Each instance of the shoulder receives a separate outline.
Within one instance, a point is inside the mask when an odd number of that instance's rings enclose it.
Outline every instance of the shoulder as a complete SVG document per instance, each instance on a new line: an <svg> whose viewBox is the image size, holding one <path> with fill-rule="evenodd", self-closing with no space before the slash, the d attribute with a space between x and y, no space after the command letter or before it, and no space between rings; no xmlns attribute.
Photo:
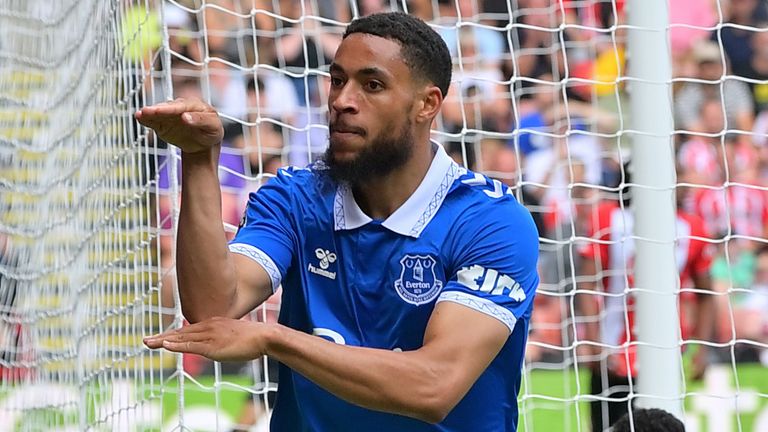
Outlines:
<svg viewBox="0 0 768 432"><path fill-rule="evenodd" d="M264 182L264 186L269 186L270 188L295 189L316 189L331 186L335 187L331 179L325 174L326 168L320 165L315 164L305 167L286 166L278 169L275 175Z"/></svg>
<svg viewBox="0 0 768 432"><path fill-rule="evenodd" d="M511 188L498 180L490 178L482 174L460 168L458 175L453 182L450 192L454 198L465 205L470 209L477 209L478 206L485 210L494 209L495 211L508 212L513 212L522 207L517 201Z"/></svg>
<svg viewBox="0 0 768 432"><path fill-rule="evenodd" d="M336 189L335 185L328 176L311 166L306 168L292 167L279 168L276 173L263 181L261 186L255 191L249 194L249 206L264 206L272 208L278 207L288 211L307 208L323 207L324 203L331 201Z"/></svg>
<svg viewBox="0 0 768 432"><path fill-rule="evenodd" d="M306 183L311 181L318 176L317 170L313 165L306 167L289 166L278 168L275 178L281 179L283 182L292 183Z"/></svg>
<svg viewBox="0 0 768 432"><path fill-rule="evenodd" d="M538 231L529 210L516 199L514 190L498 180L491 179L484 175L467 170L463 170L453 184L449 196L454 205L458 206L460 210L455 226L463 231L469 230L478 235L485 235L506 231L518 238L523 237L538 243Z"/></svg>

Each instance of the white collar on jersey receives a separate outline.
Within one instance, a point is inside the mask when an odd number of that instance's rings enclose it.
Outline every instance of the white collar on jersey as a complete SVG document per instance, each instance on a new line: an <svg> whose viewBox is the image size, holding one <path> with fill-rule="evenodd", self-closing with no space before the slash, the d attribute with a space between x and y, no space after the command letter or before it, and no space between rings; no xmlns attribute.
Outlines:
<svg viewBox="0 0 768 432"><path fill-rule="evenodd" d="M414 192L395 212L382 222L383 226L396 233L417 238L432 219L441 205L454 180L466 171L452 160L440 144L433 144L437 149L427 174ZM335 230L348 230L357 228L369 223L373 220L361 210L354 198L351 188L345 184L340 184L337 189L334 201Z"/></svg>

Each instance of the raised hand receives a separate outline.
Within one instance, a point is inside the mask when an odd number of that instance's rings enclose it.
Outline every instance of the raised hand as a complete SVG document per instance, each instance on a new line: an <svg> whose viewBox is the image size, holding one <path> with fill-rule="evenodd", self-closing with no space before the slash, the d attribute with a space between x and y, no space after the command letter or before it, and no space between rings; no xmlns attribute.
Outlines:
<svg viewBox="0 0 768 432"><path fill-rule="evenodd" d="M164 348L173 352L178 352L198 354L216 361L245 361L258 358L266 354L266 339L271 328L270 324L216 317L201 322L145 338L144 342L146 346L153 349Z"/></svg>
<svg viewBox="0 0 768 432"><path fill-rule="evenodd" d="M161 139L177 146L184 152L193 153L208 150L220 144L223 137L223 127L216 111L209 105L198 99L179 99L169 102L165 102L143 108L135 113L135 117L141 124L154 130Z"/></svg>

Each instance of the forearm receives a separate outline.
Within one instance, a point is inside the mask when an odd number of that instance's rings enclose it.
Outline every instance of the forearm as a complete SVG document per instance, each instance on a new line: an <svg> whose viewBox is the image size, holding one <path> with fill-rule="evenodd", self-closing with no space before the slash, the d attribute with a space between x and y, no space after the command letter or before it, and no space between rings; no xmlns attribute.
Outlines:
<svg viewBox="0 0 768 432"><path fill-rule="evenodd" d="M177 242L177 270L181 303L185 317L192 323L214 316L226 316L234 300L236 283L234 266L229 256L226 239L222 224L221 195L217 174L217 164L219 152L219 147L212 150L194 153L182 153L182 193Z"/></svg>
<svg viewBox="0 0 768 432"><path fill-rule="evenodd" d="M328 391L349 402L369 409L402 415L430 422L438 422L444 417L455 402L448 407L445 401L446 383L450 382L450 371L441 369L439 364L428 361L417 351L401 352L341 345L282 326L274 326L267 343L267 355L273 357Z"/></svg>

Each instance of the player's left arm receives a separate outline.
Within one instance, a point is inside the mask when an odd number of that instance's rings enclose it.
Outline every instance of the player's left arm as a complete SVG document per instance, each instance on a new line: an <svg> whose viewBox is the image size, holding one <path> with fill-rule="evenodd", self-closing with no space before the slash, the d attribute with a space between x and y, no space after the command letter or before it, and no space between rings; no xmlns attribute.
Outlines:
<svg viewBox="0 0 768 432"><path fill-rule="evenodd" d="M508 326L493 317L452 302L441 302L434 309L425 333L423 346L417 350L403 352L342 345L277 324L266 324L222 318L214 318L146 339L150 347L162 347L175 352L195 353L220 361L242 361L269 355L344 400L370 409L398 414L434 423L441 421L462 398L504 345L510 333Z"/></svg>
<svg viewBox="0 0 768 432"><path fill-rule="evenodd" d="M449 302L441 302L435 308L426 329L423 346L417 350L401 352L339 345L283 327L276 327L267 347L266 352L340 398L369 409L399 414L433 423L440 422L464 396L502 348L510 333L506 325L494 318L461 305Z"/></svg>

